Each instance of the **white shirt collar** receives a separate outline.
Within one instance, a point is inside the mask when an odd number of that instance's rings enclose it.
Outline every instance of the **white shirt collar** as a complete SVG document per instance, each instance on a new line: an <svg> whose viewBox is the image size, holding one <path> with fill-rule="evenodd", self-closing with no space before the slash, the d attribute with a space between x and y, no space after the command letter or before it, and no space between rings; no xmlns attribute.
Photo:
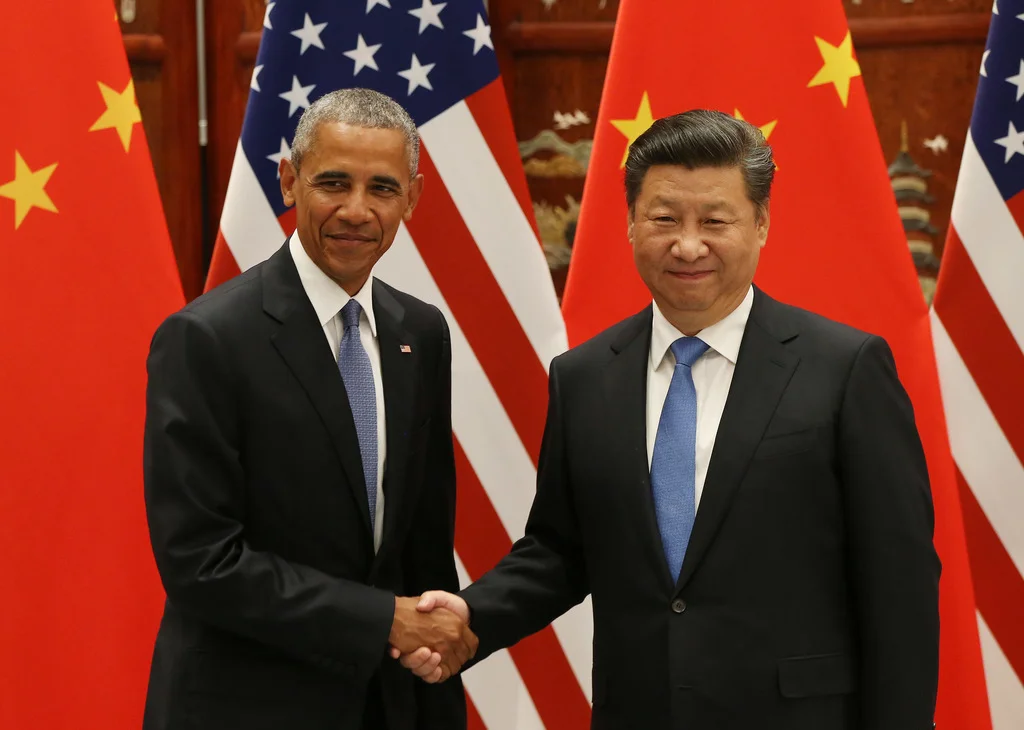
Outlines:
<svg viewBox="0 0 1024 730"><path fill-rule="evenodd" d="M332 279L324 273L308 255L299 239L298 232L296 230L289 239L289 250L296 266L301 283L318 317L321 328L336 316L351 298L356 298L367 318L372 335L376 338L376 329L372 296L372 273L362 288L352 297Z"/></svg>
<svg viewBox="0 0 1024 730"><path fill-rule="evenodd" d="M735 365L745 329L753 303L753 287L751 286L739 306L720 321L700 331L697 336L718 353ZM668 321L655 301L653 305L653 316L650 358L651 365L655 370L659 368L669 351L671 344L684 335Z"/></svg>

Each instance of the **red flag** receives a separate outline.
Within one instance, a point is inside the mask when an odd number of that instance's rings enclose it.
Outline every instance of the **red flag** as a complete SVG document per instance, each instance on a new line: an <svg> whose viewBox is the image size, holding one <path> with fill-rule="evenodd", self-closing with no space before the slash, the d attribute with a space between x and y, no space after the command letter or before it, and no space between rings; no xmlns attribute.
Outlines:
<svg viewBox="0 0 1024 730"><path fill-rule="evenodd" d="M0 357L0 553L3 557L3 599L0 603L0 728L127 728L140 726L149 664L162 596L148 541L142 493L141 449L144 417L145 359L151 335L161 319L184 303L118 25L109 0L62 3L58 14L45 3L17 3L6 7L0 30L0 109L0 329L4 345Z"/></svg>
<svg viewBox="0 0 1024 730"><path fill-rule="evenodd" d="M625 228L627 216L621 170L627 146L657 118L692 108L719 109L759 125L775 151L778 168L773 194L771 230L756 282L772 296L886 337L894 352L904 385L910 393L928 460L936 514L936 545L942 560L940 685L937 718L940 727L977 730L990 727L960 507L940 398L928 315L903 234L842 7L839 1L799 0L771 13L754 12L736 0L712 3L684 0L668 5L658 0L624 0L620 8L563 308L571 345L643 308L651 298L635 270Z"/></svg>

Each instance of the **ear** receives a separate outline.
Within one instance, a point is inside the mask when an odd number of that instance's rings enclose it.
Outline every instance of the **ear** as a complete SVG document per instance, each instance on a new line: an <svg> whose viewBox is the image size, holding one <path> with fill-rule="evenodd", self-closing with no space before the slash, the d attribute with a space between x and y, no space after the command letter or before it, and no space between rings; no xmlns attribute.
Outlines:
<svg viewBox="0 0 1024 730"><path fill-rule="evenodd" d="M757 221L757 234L760 248L763 248L766 244L770 223L770 206L766 204Z"/></svg>
<svg viewBox="0 0 1024 730"><path fill-rule="evenodd" d="M418 173L411 182L409 189L409 203L403 215L403 220L407 222L411 219L414 210L422 193L424 185L424 176Z"/></svg>
<svg viewBox="0 0 1024 730"><path fill-rule="evenodd" d="M295 199L294 186L297 180L297 172L288 158L281 158L279 165L279 169L280 185L284 204L289 207L295 205Z"/></svg>
<svg viewBox="0 0 1024 730"><path fill-rule="evenodd" d="M627 212L627 237L631 246L634 245L634 217L635 209L629 209Z"/></svg>

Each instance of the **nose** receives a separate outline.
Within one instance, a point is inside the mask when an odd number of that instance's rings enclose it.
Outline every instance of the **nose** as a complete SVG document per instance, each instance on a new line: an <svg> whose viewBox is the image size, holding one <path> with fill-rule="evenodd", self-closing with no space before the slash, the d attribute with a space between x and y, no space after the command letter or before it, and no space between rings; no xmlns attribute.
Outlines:
<svg viewBox="0 0 1024 730"><path fill-rule="evenodd" d="M707 254L707 247L699 235L699 230L688 228L684 229L672 245L672 254L678 258L689 263L693 263Z"/></svg>
<svg viewBox="0 0 1024 730"><path fill-rule="evenodd" d="M358 188L351 191L334 213L338 219L352 226L359 226L372 220L373 214L371 202L365 190Z"/></svg>

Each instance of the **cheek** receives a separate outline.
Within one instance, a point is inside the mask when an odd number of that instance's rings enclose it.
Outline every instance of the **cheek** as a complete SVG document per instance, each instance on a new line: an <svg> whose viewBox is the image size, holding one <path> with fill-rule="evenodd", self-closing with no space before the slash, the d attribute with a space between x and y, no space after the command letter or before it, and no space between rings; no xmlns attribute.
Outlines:
<svg viewBox="0 0 1024 730"><path fill-rule="evenodd" d="M332 214L336 207L329 200L315 199L309 200L306 209L308 218L319 226L323 224Z"/></svg>
<svg viewBox="0 0 1024 730"><path fill-rule="evenodd" d="M760 250L756 245L752 246L745 243L733 242L721 250L719 257L730 270L732 274L745 275L757 265Z"/></svg>
<svg viewBox="0 0 1024 730"><path fill-rule="evenodd" d="M635 248L635 265L642 278L652 285L663 276L666 268L666 253L664 247L647 245L649 246Z"/></svg>
<svg viewBox="0 0 1024 730"><path fill-rule="evenodd" d="M391 232L395 232L405 218L407 207L403 204L396 204L381 207L378 212L377 218L381 227L384 231Z"/></svg>

